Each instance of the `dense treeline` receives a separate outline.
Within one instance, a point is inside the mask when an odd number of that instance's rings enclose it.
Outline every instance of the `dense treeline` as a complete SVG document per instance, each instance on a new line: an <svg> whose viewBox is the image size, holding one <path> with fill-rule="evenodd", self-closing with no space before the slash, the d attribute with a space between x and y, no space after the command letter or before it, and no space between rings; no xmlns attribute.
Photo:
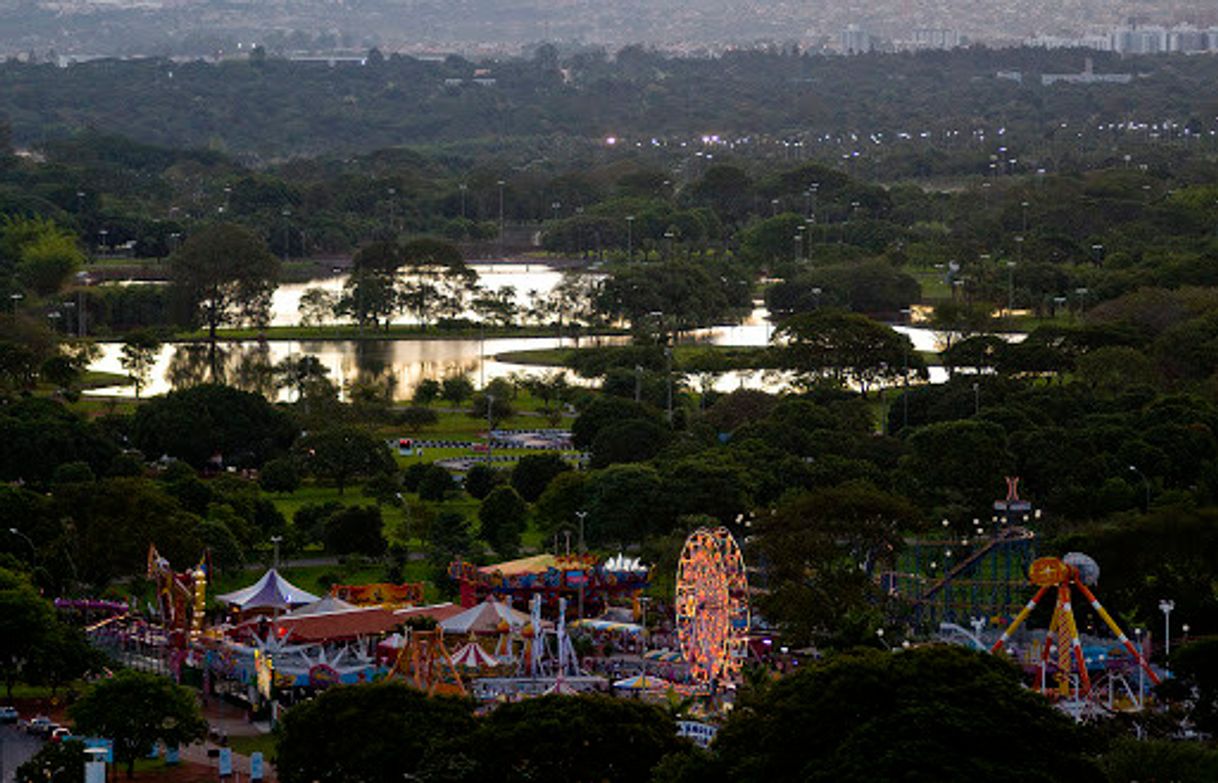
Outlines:
<svg viewBox="0 0 1218 783"><path fill-rule="evenodd" d="M8 116L23 143L91 126L174 147L213 145L262 158L377 149L396 145L515 138L597 139L612 135L643 140L699 136L800 138L811 144L817 134L857 133L864 140L845 149L868 151L867 134L883 132L895 144L899 133L958 131L956 165L970 159L984 168L989 153L971 146L971 135L978 124L1025 145L1051 127L1094 128L1097 122L1161 122L1166 117L1197 132L1211 129L1212 112L1206 87L1217 66L1212 58L1183 56L1124 60L1094 52L1097 70L1140 74L1132 85L1039 87L1039 72L1081 72L1083 55L1073 51L964 49L952 51L836 58L779 51L740 50L712 58L677 58L631 46L611 59L584 52L561 62L549 46L532 59L472 62L453 56L437 63L397 55L335 68L265 57L214 65L154 59L84 63L64 70L51 65L5 64L0 114ZM924 146L908 173L930 173L940 165ZM1074 130L1049 137L1058 157L1077 143ZM1023 83L994 78L998 70L1027 72ZM112 107L131 107L118 117Z"/></svg>

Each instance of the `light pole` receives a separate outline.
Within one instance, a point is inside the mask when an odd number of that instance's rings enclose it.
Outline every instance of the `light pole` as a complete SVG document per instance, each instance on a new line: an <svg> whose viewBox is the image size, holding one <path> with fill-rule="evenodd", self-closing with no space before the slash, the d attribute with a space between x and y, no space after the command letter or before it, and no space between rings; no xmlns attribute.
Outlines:
<svg viewBox="0 0 1218 783"><path fill-rule="evenodd" d="M584 522L588 512L584 510L574 512L579 521L579 550L581 555L585 553ZM578 611L579 619L583 620L584 614L584 584L586 580L581 580L578 590Z"/></svg>
<svg viewBox="0 0 1218 783"><path fill-rule="evenodd" d="M22 293L14 293L10 295L10 299L12 303L12 313L14 317L17 315L17 311L19 302L24 298Z"/></svg>
<svg viewBox="0 0 1218 783"><path fill-rule="evenodd" d="M633 261L632 244L632 228L635 217L634 215L627 215L625 219L627 223L628 234L627 239L627 261Z"/></svg>
<svg viewBox="0 0 1218 783"><path fill-rule="evenodd" d="M908 404L909 382L909 350L910 342L907 336L902 342L904 367L903 370L903 384L904 388L902 396L902 406L903 410L902 431L905 432L908 428ZM911 315L911 309L905 308L900 311L908 324Z"/></svg>
<svg viewBox="0 0 1218 783"><path fill-rule="evenodd" d="M1138 666L1139 676L1139 697L1138 701L1139 711L1143 706L1144 703L1145 689L1144 683L1145 675L1144 676L1145 666ZM1135 629L1135 633L1137 641L1137 650L1140 658L1145 659L1142 643L1142 635L1143 631L1140 627Z"/></svg>
<svg viewBox="0 0 1218 783"><path fill-rule="evenodd" d="M497 180L498 192L499 231L499 256L503 257L504 247L504 193L505 181L501 179Z"/></svg>
<svg viewBox="0 0 1218 783"><path fill-rule="evenodd" d="M818 194L820 183L818 182L814 182L810 184L811 204L809 216L812 222L816 223L816 215L818 204Z"/></svg>
<svg viewBox="0 0 1218 783"><path fill-rule="evenodd" d="M664 352L666 363L667 389L667 421L671 427L673 420L673 393L672 370L672 346L666 346Z"/></svg>
<svg viewBox="0 0 1218 783"><path fill-rule="evenodd" d="M1131 464L1128 466L1130 471L1136 473L1141 479L1144 485L1145 497L1145 506L1144 511L1148 513L1150 504L1151 486L1145 474L1135 466Z"/></svg>
<svg viewBox="0 0 1218 783"><path fill-rule="evenodd" d="M459 187L460 196L461 216L463 220L466 218L466 193L468 187L466 183L460 183L458 187Z"/></svg>
<svg viewBox="0 0 1218 783"><path fill-rule="evenodd" d="M578 520L578 548L581 554L585 551L585 519L588 513L586 510L575 511L575 515Z"/></svg>
<svg viewBox="0 0 1218 783"><path fill-rule="evenodd" d="M280 559L280 543L283 541L282 536L276 535L269 538L273 545L273 568L278 571Z"/></svg>
<svg viewBox="0 0 1218 783"><path fill-rule="evenodd" d="M289 234L290 226L289 219L292 211L286 207L281 210L281 214L284 219L284 236L283 259L285 263L290 259L290 238Z"/></svg>
<svg viewBox="0 0 1218 783"><path fill-rule="evenodd" d="M975 382L972 385L972 389L974 393L975 415L979 415L980 401L980 390L979 383Z"/></svg>
<svg viewBox="0 0 1218 783"><path fill-rule="evenodd" d="M488 465L492 461L493 439L493 421L492 414L495 397L493 394L487 393L487 422L488 426L487 437L487 461Z"/></svg>
<svg viewBox="0 0 1218 783"><path fill-rule="evenodd" d="M635 388L634 401L637 403L641 402L641 383L643 370L644 368L640 365L635 365Z"/></svg>
<svg viewBox="0 0 1218 783"><path fill-rule="evenodd" d="M1165 619L1164 653L1165 659L1169 659L1171 650L1170 647L1171 642L1170 631L1170 613L1173 611L1175 606L1174 601L1167 599L1163 599L1159 601L1158 607L1163 614Z"/></svg>
<svg viewBox="0 0 1218 783"><path fill-rule="evenodd" d="M10 533L23 539L29 546L34 559L34 565L37 566L38 556L38 551L33 541L25 534L15 527L11 527L8 529Z"/></svg>
<svg viewBox="0 0 1218 783"><path fill-rule="evenodd" d="M1013 273L1017 262L1007 261L1008 273L1008 294L1007 313L1008 317L1012 315L1013 311ZM1022 255L1022 237L1015 237L1016 241L1020 249L1020 258Z"/></svg>

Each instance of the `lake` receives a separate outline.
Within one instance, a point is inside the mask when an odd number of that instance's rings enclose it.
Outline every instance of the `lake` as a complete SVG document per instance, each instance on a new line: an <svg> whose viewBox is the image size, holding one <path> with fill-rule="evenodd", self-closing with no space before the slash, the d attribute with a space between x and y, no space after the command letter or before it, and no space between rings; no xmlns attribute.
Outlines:
<svg viewBox="0 0 1218 783"><path fill-rule="evenodd" d="M249 341L222 344L223 362L228 382L286 400L292 392L274 390L266 369L290 356L315 355L329 371L329 378L341 387L358 380L389 384L394 400L408 400L420 380L462 374L478 385L513 373L536 374L554 369L501 362L494 358L497 354L525 350L546 349L574 344L570 338L548 337L475 339L462 337L425 340L367 341ZM153 395L203 380L208 368L206 344L175 344L163 346L144 394ZM526 302L530 291L545 295L561 280L561 272L539 264L471 264L479 275L479 283L490 290L514 286L518 302ZM716 345L759 346L767 344L773 331L766 310L760 303L742 323L698 330L689 339ZM300 283L285 284L276 291L272 303L272 324L285 326L299 324L297 309L302 292L313 286L336 292L341 291L345 275ZM777 390L783 381L761 372L730 372L719 378L715 387L722 391L743 387ZM123 374L120 359L121 343L99 343L103 353L90 369ZM926 328L901 325L896 330L909 336L918 351L937 350L938 333ZM130 385L91 389L93 395L131 397L135 390ZM621 344L629 338L619 336L581 339L579 345ZM946 380L946 370L936 366L929 371L932 384ZM412 324L412 320L404 316L394 320L395 324Z"/></svg>

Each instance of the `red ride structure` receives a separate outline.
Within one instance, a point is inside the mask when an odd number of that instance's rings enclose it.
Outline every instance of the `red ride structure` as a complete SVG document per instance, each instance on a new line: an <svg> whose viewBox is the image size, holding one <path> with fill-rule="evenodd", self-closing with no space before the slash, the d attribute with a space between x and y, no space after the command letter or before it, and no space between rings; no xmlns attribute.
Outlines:
<svg viewBox="0 0 1218 783"><path fill-rule="evenodd" d="M1139 651L1103 606L1088 585L1097 582L1099 569L1094 560L1082 553L1069 553L1063 558L1046 557L1035 560L1029 568L1029 580L1040 588L990 650L993 654L1000 652L1016 630L1027 618L1045 596L1056 591L1056 603L1050 626L1041 651L1042 662L1047 665L1053 642L1058 650L1052 695L1067 699L1071 694L1071 673L1077 671L1079 696L1086 699L1092 688L1073 611L1072 590L1078 590L1155 685L1161 681Z"/></svg>

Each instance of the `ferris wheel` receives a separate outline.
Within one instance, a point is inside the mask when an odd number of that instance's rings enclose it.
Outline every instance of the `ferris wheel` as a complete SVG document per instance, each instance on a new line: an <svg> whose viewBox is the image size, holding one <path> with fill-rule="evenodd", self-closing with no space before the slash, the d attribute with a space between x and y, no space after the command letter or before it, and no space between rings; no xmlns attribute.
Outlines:
<svg viewBox="0 0 1218 783"><path fill-rule="evenodd" d="M731 679L738 672L745 653L746 637L749 626L749 614L745 565L740 549L727 529L720 527L715 529L701 528L692 533L685 542L678 565L676 596L677 630L683 656L690 666L692 675L701 682L717 682Z"/></svg>

